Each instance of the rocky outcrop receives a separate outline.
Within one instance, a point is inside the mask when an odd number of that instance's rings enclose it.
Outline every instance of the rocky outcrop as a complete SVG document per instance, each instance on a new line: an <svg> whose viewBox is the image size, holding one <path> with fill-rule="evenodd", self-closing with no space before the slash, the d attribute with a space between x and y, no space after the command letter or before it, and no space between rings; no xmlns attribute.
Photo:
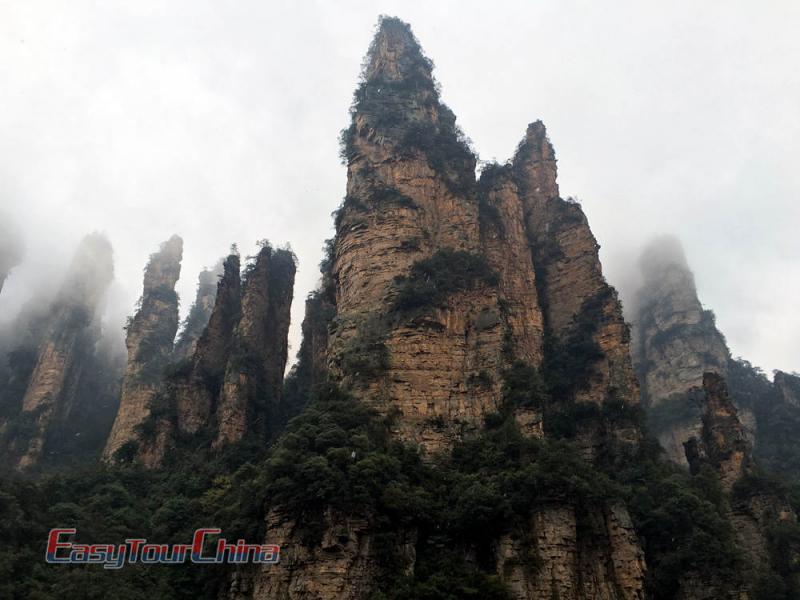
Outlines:
<svg viewBox="0 0 800 600"><path fill-rule="evenodd" d="M629 406L638 404L638 390L630 359L629 335L615 291L604 280L594 239L579 205L558 198L554 155L541 123L533 123L512 164L487 167L478 182L474 174L476 161L455 124L455 116L440 101L430 66L406 24L394 19L383 19L369 52L352 110L352 123L342 138L348 170L347 194L336 216L336 231L326 279L330 285L308 301L303 369L326 375L365 404L390 417L393 435L418 446L425 457L447 453L455 442L481 432L486 416L504 409L504 381L511 366L526 365L536 374L575 362L584 379L551 399L552 411L581 402L602 408L609 400ZM642 598L644 557L624 506L594 506L588 514L568 503L536 512L524 544L509 537L501 540L497 558L499 573L519 597L606 598ZM353 519L343 535L339 523L330 523L321 545L302 540L294 524L281 521L274 510L268 518L269 541L279 540L289 551L286 566L262 571L238 587L254 597L325 598L365 598L365 582L377 576L368 551L372 542L368 525ZM637 442L640 434L635 423L617 427L599 419L592 421L588 456L593 457L603 443ZM546 437L548 413L535 405L515 409L513 419L527 437ZM545 562L546 577L533 577L524 570L524 552L532 545ZM311 368L321 340L327 339L327 369ZM326 328L316 326L329 320L312 316L322 307L336 312ZM599 435L608 426L612 435Z"/></svg>
<svg viewBox="0 0 800 600"><path fill-rule="evenodd" d="M796 523L797 518L787 498L760 478L752 454L752 450L734 405L729 397L725 380L717 373L705 373L703 379L703 410L701 436L691 439L685 444L687 460L693 472L698 472L706 464L717 474L723 490L730 495L731 501L727 516L732 526L737 543L745 558L744 568L749 574L744 581L755 581L758 573L770 568L770 558L768 552L770 530L776 527L781 528L781 523Z"/></svg>
<svg viewBox="0 0 800 600"><path fill-rule="evenodd" d="M223 276L218 282L215 304L207 326L197 343L197 347L190 366L188 376L176 378L174 382L177 426L178 432L185 434L195 434L208 422L223 382L226 367L233 347L235 327L241 317L241 285L240 262L238 254L230 254L225 261Z"/></svg>
<svg viewBox="0 0 800 600"><path fill-rule="evenodd" d="M513 173L522 198L527 231L535 266L539 299L550 344L546 351L553 353L556 348L590 344L596 347L595 357L587 358L587 381L573 390L573 401L601 404L609 398L629 405L638 405L638 386L630 361L630 335L616 291L607 283L603 275L598 253L599 247L578 202L560 199L556 178L555 154L542 122L531 123L513 159Z"/></svg>
<svg viewBox="0 0 800 600"><path fill-rule="evenodd" d="M220 446L226 443L240 440L249 434L265 439L275 432L278 420L284 374L288 352L288 333L296 267L293 254L286 250L273 251L272 247L264 246L246 274L241 309L241 317L235 330L232 352L227 362L223 385L217 408L218 431L215 445Z"/></svg>
<svg viewBox="0 0 800 600"><path fill-rule="evenodd" d="M15 462L20 469L39 463L50 436L70 419L74 409L76 394L85 360L99 336L99 327L95 319L100 301L113 276L112 249L107 239L102 234L92 234L81 240L59 293L49 313L48 323L22 403L22 413L18 419L29 421L28 436L13 441L19 459Z"/></svg>
<svg viewBox="0 0 800 600"><path fill-rule="evenodd" d="M137 312L127 325L126 345L128 356L118 413L104 451L104 460L112 461L116 452L124 445L137 439L137 430L150 414L150 405L161 383L163 371L170 359L179 318L178 297L174 289L180 275L183 246L183 240L175 235L160 246L159 251L151 255L144 274L143 291Z"/></svg>
<svg viewBox="0 0 800 600"><path fill-rule="evenodd" d="M151 416L138 427L136 459L148 467L160 466L167 452L179 441L205 449L217 449L228 443L237 442L247 437L263 444L273 435L282 419L280 407L284 373L288 351L288 332L296 266L294 255L288 250L275 250L265 243L256 257L246 266L243 279L238 254L230 254L224 262L222 275L218 282L212 312L191 357L174 363L150 400Z"/></svg>
<svg viewBox="0 0 800 600"><path fill-rule="evenodd" d="M406 310L392 310L403 290L415 292L414 266L429 261L430 268L452 269L457 261L482 260L474 157L459 135L453 114L439 100L430 65L405 24L387 18L373 41L345 140L348 169L347 195L338 215L332 267L337 315L331 326L329 365L331 374L380 411L398 411L397 433L404 439L418 443L430 453L445 449L464 427L476 430L482 423L483 415L498 408L500 397L503 337L507 326L498 285L476 280L444 291L431 290L436 297L414 297Z"/></svg>
<svg viewBox="0 0 800 600"><path fill-rule="evenodd" d="M497 545L497 558L498 570L514 597L520 600L532 598L557 598L567 600L621 599L642 599L645 568L644 556L626 509L622 505L578 513L568 502L541 509L535 513L529 530L525 532L527 539L520 539L507 535L502 537ZM536 564L528 564L520 557L535 556Z"/></svg>
<svg viewBox="0 0 800 600"><path fill-rule="evenodd" d="M287 419L299 413L308 401L315 387L328 379L327 362L328 328L335 314L335 308L325 291L314 291L306 298L304 318L301 327L302 339L296 362L287 376L282 397L281 415Z"/></svg>
<svg viewBox="0 0 800 600"><path fill-rule="evenodd" d="M704 372L713 372L726 377L730 355L723 336L716 327L713 312L704 309L698 298L693 274L689 268L680 241L671 237L660 237L649 244L638 261L644 282L637 295L634 322L634 361L641 380L643 404L648 412L650 425L671 460L686 465L683 443L699 433L701 427L699 407L689 390L702 386ZM741 418L747 425L751 440L755 429L754 418L751 411L742 411Z"/></svg>
<svg viewBox="0 0 800 600"><path fill-rule="evenodd" d="M686 443L686 453L689 464L693 471L698 471L703 464L709 464L719 476L724 490L730 491L735 483L742 478L753 473L754 468L751 448L734 406L728 395L727 385L720 375L713 373L706 373L703 377L703 408L701 438L693 438Z"/></svg>
<svg viewBox="0 0 800 600"><path fill-rule="evenodd" d="M299 542L302 537L302 525L278 511L271 511L266 518L266 538L281 547L281 561L276 565L266 565L253 574L241 570L234 579L228 596L229 600L267 600L275 598L298 600L336 599L357 600L368 597L377 586L381 567L376 556L377 550L373 524L368 519L348 517L329 512L325 516L325 531L320 541L312 546ZM414 535L409 535L399 542L398 554L409 564L414 564Z"/></svg>
<svg viewBox="0 0 800 600"><path fill-rule="evenodd" d="M212 270L205 269L199 273L196 297L184 322L173 352L173 360L178 361L189 359L193 356L199 339L208 323L215 303L218 279L223 275L223 260L220 260Z"/></svg>

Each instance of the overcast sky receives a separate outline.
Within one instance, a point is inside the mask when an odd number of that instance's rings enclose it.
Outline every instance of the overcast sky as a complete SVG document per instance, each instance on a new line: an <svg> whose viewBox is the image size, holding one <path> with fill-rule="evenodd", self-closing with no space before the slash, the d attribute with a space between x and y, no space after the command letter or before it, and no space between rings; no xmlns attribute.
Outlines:
<svg viewBox="0 0 800 600"><path fill-rule="evenodd" d="M654 234L673 233L683 241L705 305L714 309L733 352L766 369L800 370L800 167L800 3L793 1L504 1L292 2L242 1L79 1L0 0L0 208L24 228L27 260L12 273L0 298L0 319L8 319L42 282L55 281L81 235L92 230L106 231L114 246L116 262L112 323L118 328L141 292L141 272L149 254L176 231L185 239L183 274L179 286L184 316L194 295L198 270L211 265L236 241L244 254L253 254L258 239L291 244L300 261L292 324L292 355L298 347L304 297L316 284L323 240L333 234L330 215L344 194L346 172L338 161L338 138L378 14L392 14L410 22L426 53L434 60L444 96L482 159L507 159L530 121L543 119L559 158L561 193L580 198L600 245L606 275L625 293L632 285L631 267L642 244Z"/></svg>

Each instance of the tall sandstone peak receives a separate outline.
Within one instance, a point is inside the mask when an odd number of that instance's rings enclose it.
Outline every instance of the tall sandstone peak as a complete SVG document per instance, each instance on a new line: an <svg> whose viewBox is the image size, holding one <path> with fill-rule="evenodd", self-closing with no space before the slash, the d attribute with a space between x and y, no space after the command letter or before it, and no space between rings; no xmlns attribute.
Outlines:
<svg viewBox="0 0 800 600"><path fill-rule="evenodd" d="M115 453L125 444L137 438L136 430L149 415L151 402L157 392L164 367L169 363L179 319L179 302L175 287L180 275L183 246L183 240L176 234L160 246L159 251L151 255L144 274L143 291L137 312L128 324L126 342L128 356L118 413L104 451L104 460L112 460Z"/></svg>
<svg viewBox="0 0 800 600"><path fill-rule="evenodd" d="M704 309L698 297L694 279L680 242L673 237L665 236L653 240L644 250L639 261L643 284L636 297L636 315L634 319L634 362L641 380L643 404L649 416L650 426L670 459L679 464L686 464L683 444L692 437L698 435L701 427L701 411L691 390L702 386L704 373L711 372L727 377L731 358L724 337L716 327L713 312ZM755 419L750 409L740 405L738 414L752 443L755 434Z"/></svg>
<svg viewBox="0 0 800 600"><path fill-rule="evenodd" d="M241 309L241 317L236 327L232 351L227 363L223 386L217 409L218 431L215 443L218 446L243 439L249 433L266 440L275 431L279 416L283 379L288 353L288 333L296 267L293 254L285 250L274 251L266 245L259 252L252 266L246 274Z"/></svg>
<svg viewBox="0 0 800 600"><path fill-rule="evenodd" d="M49 438L69 421L75 407L75 394L84 364L99 336L99 328L95 319L99 304L113 277L112 247L104 235L95 233L87 236L80 242L57 297L50 310L46 332L38 348L36 363L23 398L21 417L32 421L32 431L26 440L17 440L18 468L29 467L39 462Z"/></svg>
<svg viewBox="0 0 800 600"><path fill-rule="evenodd" d="M238 253L232 253L223 262L223 273L217 284L214 307L207 325L197 343L193 356L178 363L176 371L162 382L157 395L150 401L159 403L160 409L145 422L137 437L136 458L145 466L158 467L177 436L193 436L209 424L222 383L228 358L232 348L235 327L241 315L241 284L240 259Z"/></svg>
<svg viewBox="0 0 800 600"><path fill-rule="evenodd" d="M221 259L213 269L205 269L199 273L196 297L186 318L174 349L174 360L184 360L191 357L194 353L199 339L208 323L215 303L217 287L217 283L223 272L223 259Z"/></svg>
<svg viewBox="0 0 800 600"><path fill-rule="evenodd" d="M577 347L592 349L578 360L581 384L562 386L550 401L554 422L561 410L588 403L598 412L610 402L630 408L638 403L638 389L630 360L629 335L615 291L603 279L596 244L579 205L558 198L554 152L541 122L531 124L512 164L488 166L476 182L475 158L456 125L453 113L440 101L429 62L406 24L394 18L383 18L368 53L361 83L355 94L350 127L343 132L343 154L348 168L347 193L336 215L336 232L330 259L323 266L323 281L331 282L333 318L328 329L327 375L366 405L391 418L393 436L417 446L425 457L445 456L457 442L481 434L486 416L504 409L504 378L518 364L542 372ZM569 502L538 507L521 538L501 532L494 559L499 573L517 598L642 599L645 560L625 505L597 503L580 509ZM326 511L322 542L310 545L303 537L301 524L278 505L268 510L266 539L282 545L282 563L248 574L238 572L231 598L364 598L379 585L378 544L371 521ZM635 424L607 431L598 417L585 427L586 458L594 459L608 439L636 446L641 435ZM548 411L533 405L518 408L514 417L525 436L547 437ZM399 531L397 552L414 569L415 531ZM541 562L539 577L523 566L531 546ZM317 352L315 341L308 345L307 365Z"/></svg>

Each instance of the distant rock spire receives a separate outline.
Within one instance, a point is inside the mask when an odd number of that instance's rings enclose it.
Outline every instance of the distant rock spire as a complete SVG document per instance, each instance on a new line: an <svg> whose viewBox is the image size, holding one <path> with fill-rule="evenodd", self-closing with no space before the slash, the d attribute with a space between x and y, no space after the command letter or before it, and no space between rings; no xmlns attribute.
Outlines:
<svg viewBox="0 0 800 600"><path fill-rule="evenodd" d="M672 461L686 466L686 460L683 445L690 437L698 435L701 425L700 409L690 391L701 387L706 373L717 373L725 377L729 358L729 352L724 338L716 327L713 313L703 307L698 297L694 279L679 240L670 236L663 236L652 240L643 251L639 261L643 283L635 298L633 358L640 378L644 408L650 416L651 429ZM748 412L742 415L749 423L753 420L752 415Z"/></svg>
<svg viewBox="0 0 800 600"><path fill-rule="evenodd" d="M212 269L203 269L198 276L198 283L195 300L185 320L174 349L174 360L178 361L188 359L193 355L198 341L210 318L215 303L218 279L222 276L224 259L220 259Z"/></svg>
<svg viewBox="0 0 800 600"><path fill-rule="evenodd" d="M69 419L74 405L74 392L81 374L83 350L92 346L98 332L95 319L101 299L113 278L113 258L111 245L105 235L94 233L82 238L49 316L49 325L39 348L36 364L23 399L23 416L34 423L33 432L27 440L17 440L19 455L18 467L23 468L36 464L40 459L51 432Z"/></svg>

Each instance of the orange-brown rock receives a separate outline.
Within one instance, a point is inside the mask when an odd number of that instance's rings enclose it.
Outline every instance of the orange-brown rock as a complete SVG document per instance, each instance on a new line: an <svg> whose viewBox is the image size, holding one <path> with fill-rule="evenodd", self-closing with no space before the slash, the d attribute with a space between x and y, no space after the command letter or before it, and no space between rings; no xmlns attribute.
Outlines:
<svg viewBox="0 0 800 600"><path fill-rule="evenodd" d="M267 541L281 546L281 561L276 565L265 565L255 573L241 572L234 577L228 600L269 600L276 598L291 600L307 600L330 599L358 600L370 597L370 592L376 588L381 570L378 563L374 526L368 519L348 517L329 512L325 516L325 531L320 542L312 547L299 542L302 537L298 532L303 525L274 510L267 515ZM415 555L413 534L408 534L405 541L400 541L397 553L408 565L413 564Z"/></svg>
<svg viewBox="0 0 800 600"><path fill-rule="evenodd" d="M115 453L124 445L137 439L137 429L150 414L150 404L160 385L163 371L171 356L179 317L178 297L174 289L180 276L183 242L179 236L173 236L163 243L158 252L151 255L144 274L143 291L138 310L127 326L126 342L128 357L117 416L107 441L103 456L105 461L113 461Z"/></svg>
<svg viewBox="0 0 800 600"><path fill-rule="evenodd" d="M609 399L629 406L639 404L639 392L630 357L630 333L616 291L605 281L598 253L599 247L589 227L588 222L579 204L559 197L555 154L542 123L538 121L529 125L525 137L518 147L512 163L512 171L521 198L527 233L535 268L539 302L543 313L545 334L550 338L550 346L545 348L546 353L560 346L593 344L598 351L584 369L588 371L587 380L570 391L572 397L554 398L556 402L586 402L601 405ZM641 435L636 426L623 426L612 432L612 438L619 442L636 443ZM586 438L586 452L590 456L597 451L596 433L588 431L581 435Z"/></svg>
<svg viewBox="0 0 800 600"><path fill-rule="evenodd" d="M627 510L622 506L593 509L587 512L576 514L576 509L567 502L540 509L534 514L530 530L525 532L525 540L506 535L502 537L497 546L498 571L514 597L520 600L557 598L565 600L642 600L645 569L644 557ZM526 564L526 557L536 556L537 565Z"/></svg>
<svg viewBox="0 0 800 600"><path fill-rule="evenodd" d="M398 434L432 452L448 447L461 427L476 428L482 424L483 415L498 408L505 326L498 287L486 286L455 293L423 319L398 318L389 323L383 319L397 292L397 278L409 275L412 265L442 250L478 253L482 249L474 172L475 158L458 136L452 113L439 100L428 62L405 24L386 19L373 42L349 130L347 196L337 219L333 272L336 289L337 316L333 324L329 348L332 374L346 382L358 396L384 412L399 410ZM341 359L360 338L373 335L386 352L386 371L365 384L357 382L364 374L350 371ZM529 354L535 355L541 340L531 340ZM479 386L473 384L484 373Z"/></svg>
<svg viewBox="0 0 800 600"><path fill-rule="evenodd" d="M33 420L34 430L28 439L15 441L18 456L17 467L24 468L36 464L41 458L49 436L69 419L74 407L75 393L81 373L83 354L92 347L98 333L95 318L99 303L113 276L112 250L108 240L102 234L92 234L85 237L79 245L61 289L50 311L49 324L39 349L36 363L23 399L21 417Z"/></svg>
<svg viewBox="0 0 800 600"><path fill-rule="evenodd" d="M727 386L724 379L718 374L709 372L703 375L704 404L703 408L701 438L692 438L686 445L687 460L693 471L697 471L704 464L709 464L718 474L723 487L726 491L730 491L735 483L743 477L752 473L754 468L750 446L734 406L728 395Z"/></svg>
<svg viewBox="0 0 800 600"><path fill-rule="evenodd" d="M615 292L603 279L594 238L579 207L558 198L553 154L540 123L531 126L512 166L487 168L479 181L475 181L475 157L463 141L450 110L440 102L430 67L406 24L394 19L384 19L370 48L361 85L356 93L350 127L343 136L348 170L347 193L337 216L328 280L336 313L327 330L327 371L332 379L366 404L391 417L394 434L429 455L448 452L457 440L480 431L487 415L503 409L503 379L515 360L539 368L546 360L546 335L567 339L589 319L598 353L589 365L591 385L570 401L589 401L599 406L610 398L634 405L639 399L630 359L629 336ZM519 563L519 550L509 538L499 557L519 597L608 598L642 598L644 559L625 507L597 508L586 518L569 507L539 511L530 528L540 554L546 554L548 576L539 581L508 565ZM341 522L329 523L323 547L339 535L338 545L325 554L318 545L302 542L294 525L273 512L268 518L268 540L278 539L290 549L285 567L257 573L245 586L254 597L327 598L362 598L377 575L370 560L371 535L367 523L341 533ZM544 437L547 413L535 407L518 408L513 416L525 436Z"/></svg>

